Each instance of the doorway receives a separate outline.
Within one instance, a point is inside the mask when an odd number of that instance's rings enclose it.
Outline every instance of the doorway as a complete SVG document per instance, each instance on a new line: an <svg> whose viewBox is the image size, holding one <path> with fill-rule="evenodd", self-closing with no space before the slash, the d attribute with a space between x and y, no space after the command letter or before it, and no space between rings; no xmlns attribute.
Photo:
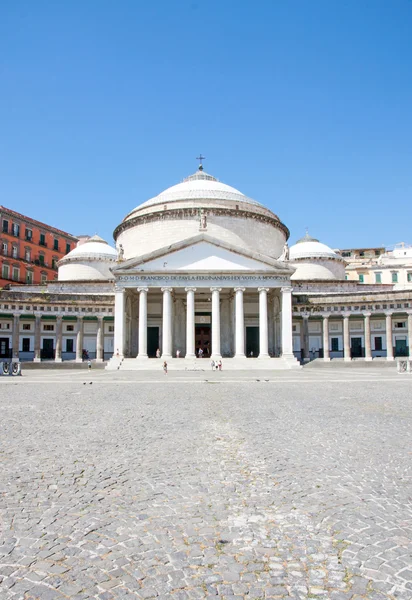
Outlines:
<svg viewBox="0 0 412 600"><path fill-rule="evenodd" d="M147 353L149 358L155 358L157 349L160 348L159 341L159 327L147 327Z"/></svg>
<svg viewBox="0 0 412 600"><path fill-rule="evenodd" d="M246 357L257 357L259 354L259 327L246 327Z"/></svg>
<svg viewBox="0 0 412 600"><path fill-rule="evenodd" d="M395 342L395 357L404 357L408 356L408 351L406 339L396 339Z"/></svg>
<svg viewBox="0 0 412 600"><path fill-rule="evenodd" d="M41 359L54 359L54 347L53 349L54 340L52 339L43 339L43 347L41 351Z"/></svg>
<svg viewBox="0 0 412 600"><path fill-rule="evenodd" d="M9 344L10 343L8 338L0 338L0 358L11 358L11 354Z"/></svg>
<svg viewBox="0 0 412 600"><path fill-rule="evenodd" d="M352 337L351 340L351 357L353 358L357 358L362 357L362 338L360 337Z"/></svg>
<svg viewBox="0 0 412 600"><path fill-rule="evenodd" d="M199 349L202 349L203 353L203 357L208 358L211 353L211 340L211 329L210 325L195 326L195 352L197 357L199 354Z"/></svg>

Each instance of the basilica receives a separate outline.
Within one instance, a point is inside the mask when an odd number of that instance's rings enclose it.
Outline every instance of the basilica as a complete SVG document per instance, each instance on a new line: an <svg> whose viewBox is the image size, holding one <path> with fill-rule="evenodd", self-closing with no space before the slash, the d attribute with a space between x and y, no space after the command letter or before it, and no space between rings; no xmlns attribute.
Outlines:
<svg viewBox="0 0 412 600"><path fill-rule="evenodd" d="M365 284L345 278L345 258L307 233L293 245L287 245L291 233L278 216L257 201L206 173L201 165L194 174L131 210L114 230L115 248L96 235L78 245L58 262L58 280L35 285L12 285L0 292L0 359L9 356L21 361L83 361L85 357L107 364L108 369L159 369L157 357L167 361L171 369L196 369L204 365L204 359L223 360L227 369L294 369L311 360L393 360L397 356L412 356L412 291L387 284Z"/></svg>

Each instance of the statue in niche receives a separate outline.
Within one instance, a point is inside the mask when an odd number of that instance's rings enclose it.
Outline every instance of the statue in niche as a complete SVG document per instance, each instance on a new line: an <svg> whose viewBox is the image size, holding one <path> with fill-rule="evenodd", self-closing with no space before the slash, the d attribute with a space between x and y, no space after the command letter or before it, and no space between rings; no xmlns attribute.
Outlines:
<svg viewBox="0 0 412 600"><path fill-rule="evenodd" d="M289 247L287 242L285 242L281 256L279 258L280 261L288 261L289 259Z"/></svg>
<svg viewBox="0 0 412 600"><path fill-rule="evenodd" d="M119 262L124 260L124 249L122 244L119 244L117 248L117 253L118 251L117 257L117 261Z"/></svg>
<svg viewBox="0 0 412 600"><path fill-rule="evenodd" d="M199 221L200 223L199 230L206 230L207 228L207 217L205 213L204 209L201 209L199 213Z"/></svg>

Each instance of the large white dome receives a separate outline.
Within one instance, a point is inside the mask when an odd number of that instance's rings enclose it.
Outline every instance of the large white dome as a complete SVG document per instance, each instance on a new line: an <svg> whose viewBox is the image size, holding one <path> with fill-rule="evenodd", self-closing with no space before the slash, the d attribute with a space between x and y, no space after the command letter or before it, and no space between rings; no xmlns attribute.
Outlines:
<svg viewBox="0 0 412 600"><path fill-rule="evenodd" d="M114 279L110 269L115 263L117 259L117 251L99 236L95 235L76 247L59 261L58 266L58 281L107 280Z"/></svg>
<svg viewBox="0 0 412 600"><path fill-rule="evenodd" d="M253 250L274 258L278 258L289 235L288 229L272 211L231 186L220 182L216 178L200 169L187 178L134 208L114 231L114 237L117 244L122 244L126 260L179 242L194 236L201 231L207 231L208 235L238 247ZM201 215L203 225L199 225Z"/></svg>
<svg viewBox="0 0 412 600"><path fill-rule="evenodd" d="M125 219L132 217L137 212L145 208L169 203L178 201L211 199L212 200L222 200L246 203L265 208L261 204L250 198L249 198L233 187L219 181L215 178L199 169L195 174L188 177L182 182L168 188L159 194L136 207Z"/></svg>

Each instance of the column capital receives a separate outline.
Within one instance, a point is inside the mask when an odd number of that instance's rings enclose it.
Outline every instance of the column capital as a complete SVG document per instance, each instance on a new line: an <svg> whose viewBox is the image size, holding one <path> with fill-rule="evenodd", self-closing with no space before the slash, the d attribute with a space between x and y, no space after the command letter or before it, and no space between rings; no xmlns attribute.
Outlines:
<svg viewBox="0 0 412 600"><path fill-rule="evenodd" d="M161 290L163 292L172 292L173 290L173 288L171 287L162 287Z"/></svg>
<svg viewBox="0 0 412 600"><path fill-rule="evenodd" d="M386 317L386 318L391 317L392 317L393 313L394 315L393 311L384 311L384 313Z"/></svg>
<svg viewBox="0 0 412 600"><path fill-rule="evenodd" d="M342 312L341 314L344 320L345 319L349 319L349 318L351 314L350 312Z"/></svg>
<svg viewBox="0 0 412 600"><path fill-rule="evenodd" d="M59 314L57 315L56 316L56 320L58 321L62 321L63 317L64 316Z"/></svg>
<svg viewBox="0 0 412 600"><path fill-rule="evenodd" d="M216 287L211 287L210 290L212 292L221 292L222 290L222 288Z"/></svg>
<svg viewBox="0 0 412 600"><path fill-rule="evenodd" d="M292 286L284 286L282 287L281 288L281 292L284 293L292 293L293 289Z"/></svg>
<svg viewBox="0 0 412 600"><path fill-rule="evenodd" d="M237 292L243 292L241 293L245 292L245 289L247 288L241 287L235 287L234 290L237 294Z"/></svg>
<svg viewBox="0 0 412 600"><path fill-rule="evenodd" d="M115 293L124 293L126 291L125 288L123 288L115 286Z"/></svg>
<svg viewBox="0 0 412 600"><path fill-rule="evenodd" d="M372 313L370 312L364 312L362 313L364 317L371 317Z"/></svg>
<svg viewBox="0 0 412 600"><path fill-rule="evenodd" d="M84 316L85 315L78 314L77 317L78 320L83 320Z"/></svg>
<svg viewBox="0 0 412 600"><path fill-rule="evenodd" d="M20 317L20 313L13 313L13 317L15 318L19 318Z"/></svg>
<svg viewBox="0 0 412 600"><path fill-rule="evenodd" d="M186 287L184 288L186 292L196 292L197 288L195 287Z"/></svg>
<svg viewBox="0 0 412 600"><path fill-rule="evenodd" d="M261 287L259 287L258 290L259 293L264 292L266 293L269 292L269 288Z"/></svg>
<svg viewBox="0 0 412 600"><path fill-rule="evenodd" d="M146 293L150 290L149 289L148 287L139 287L137 288L136 288L139 293Z"/></svg>
<svg viewBox="0 0 412 600"><path fill-rule="evenodd" d="M323 319L324 320L325 320L329 319L331 315L327 313L322 313L321 315Z"/></svg>

